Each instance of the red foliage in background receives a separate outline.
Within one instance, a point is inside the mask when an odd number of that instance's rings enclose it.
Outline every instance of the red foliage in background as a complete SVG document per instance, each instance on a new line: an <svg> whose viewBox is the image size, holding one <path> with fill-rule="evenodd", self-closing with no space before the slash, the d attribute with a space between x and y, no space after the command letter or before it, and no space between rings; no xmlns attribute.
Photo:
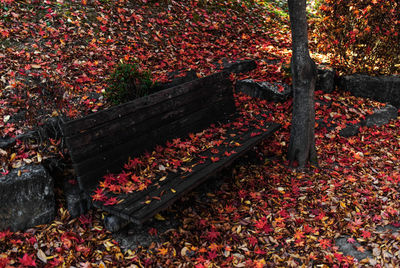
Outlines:
<svg viewBox="0 0 400 268"><path fill-rule="evenodd" d="M321 16L317 21L314 33L317 37L318 43L317 47L320 52L331 52L340 58L340 63L344 68L347 73L364 72L374 74L388 74L399 73L400 69L400 40L399 36L400 26L400 8L397 0L369 0L365 1L353 0L324 0L319 7L319 12Z"/></svg>

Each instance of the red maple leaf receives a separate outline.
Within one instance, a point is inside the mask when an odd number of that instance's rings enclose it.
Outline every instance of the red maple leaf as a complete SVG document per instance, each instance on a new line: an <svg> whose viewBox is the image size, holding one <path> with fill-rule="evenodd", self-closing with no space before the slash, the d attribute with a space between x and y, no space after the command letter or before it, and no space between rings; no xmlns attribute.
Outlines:
<svg viewBox="0 0 400 268"><path fill-rule="evenodd" d="M214 154L218 154L219 152L219 150L215 148L212 148L210 151Z"/></svg>
<svg viewBox="0 0 400 268"><path fill-rule="evenodd" d="M368 231L364 231L366 230L362 231L362 234L363 238L370 238L371 237L371 233Z"/></svg>
<svg viewBox="0 0 400 268"><path fill-rule="evenodd" d="M106 197L105 196L103 192L103 189L102 188L98 188L94 191L96 192L91 196L94 201L104 201Z"/></svg>
<svg viewBox="0 0 400 268"><path fill-rule="evenodd" d="M248 240L250 245L253 246L255 246L258 242L257 238L253 237L255 236L251 236L246 239Z"/></svg>
<svg viewBox="0 0 400 268"><path fill-rule="evenodd" d="M0 257L0 267L7 267L8 263L9 265L10 259L9 261L8 257Z"/></svg>
<svg viewBox="0 0 400 268"><path fill-rule="evenodd" d="M218 237L220 234L220 232L216 232L215 230L210 230L212 231L207 232L207 236L206 237L209 241L213 241L218 238Z"/></svg>
<svg viewBox="0 0 400 268"><path fill-rule="evenodd" d="M110 206L115 204L118 203L118 199L115 197L110 197L112 198L108 198L104 203L104 205L108 206L109 204Z"/></svg>
<svg viewBox="0 0 400 268"><path fill-rule="evenodd" d="M92 222L92 217L91 215L87 216L82 214L79 218L80 223L83 224L91 224Z"/></svg>
<svg viewBox="0 0 400 268"><path fill-rule="evenodd" d="M140 182L140 178L134 174L131 176L131 180L134 182Z"/></svg>
<svg viewBox="0 0 400 268"><path fill-rule="evenodd" d="M267 253L267 252L258 248L253 252L259 255L263 255Z"/></svg>
<svg viewBox="0 0 400 268"><path fill-rule="evenodd" d="M120 184L124 184L128 182L128 179L131 174L129 171L128 173L124 171L122 172L116 177L116 181Z"/></svg>
<svg viewBox="0 0 400 268"><path fill-rule="evenodd" d="M257 220L255 224L254 224L256 228L263 231L267 234L273 231L273 229L272 229L270 224L268 223L266 218L264 217L259 220Z"/></svg>
<svg viewBox="0 0 400 268"><path fill-rule="evenodd" d="M130 160L129 160L127 164L124 165L124 168L130 170L128 169L133 169L137 167L138 165L142 165L143 163L139 158L135 158Z"/></svg>
<svg viewBox="0 0 400 268"><path fill-rule="evenodd" d="M0 240L9 236L12 235L12 234L13 233L8 230L0 232Z"/></svg>
<svg viewBox="0 0 400 268"><path fill-rule="evenodd" d="M361 252L365 252L365 248L361 246L360 246L356 248L358 249L357 250Z"/></svg>
<svg viewBox="0 0 400 268"><path fill-rule="evenodd" d="M36 264L34 258L32 257L33 255L34 254L28 255L26 252L22 258L19 258L20 263L24 266L30 267L28 266L36 267Z"/></svg>
<svg viewBox="0 0 400 268"><path fill-rule="evenodd" d="M355 239L351 237L347 239L347 241L348 243L353 244L355 241Z"/></svg>
<svg viewBox="0 0 400 268"><path fill-rule="evenodd" d="M224 154L224 155L228 157L233 153L226 151L225 151Z"/></svg>
<svg viewBox="0 0 400 268"><path fill-rule="evenodd" d="M252 137L257 136L261 134L261 132L253 132L249 135Z"/></svg>
<svg viewBox="0 0 400 268"><path fill-rule="evenodd" d="M171 161L170 159L170 164L173 165L174 168L176 168L182 165L182 161L177 159L172 159Z"/></svg>
<svg viewBox="0 0 400 268"><path fill-rule="evenodd" d="M331 246L331 241L328 239L319 239L318 241L320 246L324 249L332 247Z"/></svg>
<svg viewBox="0 0 400 268"><path fill-rule="evenodd" d="M208 252L208 259L212 260L216 258L218 255L216 251L210 251L212 252Z"/></svg>
<svg viewBox="0 0 400 268"><path fill-rule="evenodd" d="M157 234L157 229L155 228L149 228L148 233L153 236L156 236Z"/></svg>
<svg viewBox="0 0 400 268"><path fill-rule="evenodd" d="M294 238L300 240L302 240L304 237L304 232L300 230L296 230L295 235L294 233Z"/></svg>
<svg viewBox="0 0 400 268"><path fill-rule="evenodd" d="M112 184L110 185L109 186L109 190L112 192L116 193L120 193L121 191L121 187L120 185Z"/></svg>
<svg viewBox="0 0 400 268"><path fill-rule="evenodd" d="M211 157L211 161L214 162L218 162L220 160L219 157Z"/></svg>

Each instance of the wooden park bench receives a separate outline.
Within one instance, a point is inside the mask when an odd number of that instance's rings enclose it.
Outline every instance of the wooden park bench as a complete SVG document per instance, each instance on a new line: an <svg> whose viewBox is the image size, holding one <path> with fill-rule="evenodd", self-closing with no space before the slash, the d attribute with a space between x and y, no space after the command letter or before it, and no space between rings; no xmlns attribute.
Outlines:
<svg viewBox="0 0 400 268"><path fill-rule="evenodd" d="M146 151L150 152L158 145L162 145L173 138L185 138L190 133L196 133L205 129L211 125L231 121L237 116L233 95L233 84L228 78L228 73L222 72L199 79L194 80L112 108L94 113L80 119L63 122L62 127L63 134L71 157L80 188L91 196L105 174L119 172L130 157L140 156ZM208 159L197 165L193 165L193 169L184 175L171 172L162 182L158 182L144 190L125 194L121 193L118 197L124 201L108 207L101 202L93 202L94 206L120 218L137 224L141 224L151 218L161 210L167 207L180 197L197 186L255 146L258 143L276 131L280 125L275 123L266 122L258 129L250 130L246 132L229 129L229 139L225 143L236 144L235 153L229 155L222 152L214 155L214 159L218 157L219 161L212 161ZM115 196L111 192L108 196Z"/></svg>

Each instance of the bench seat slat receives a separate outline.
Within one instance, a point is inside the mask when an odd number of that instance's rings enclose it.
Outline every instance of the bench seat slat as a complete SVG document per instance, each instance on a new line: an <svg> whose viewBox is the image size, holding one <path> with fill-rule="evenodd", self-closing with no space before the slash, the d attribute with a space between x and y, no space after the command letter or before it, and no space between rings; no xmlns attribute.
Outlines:
<svg viewBox="0 0 400 268"><path fill-rule="evenodd" d="M184 179L180 176L174 176L170 179L165 179L166 183L157 187L150 188L145 192L136 192L121 196L126 199L122 203L112 206L105 206L100 202L94 202L95 206L132 222L140 224L151 218L157 213L170 205L180 197L186 193L193 189L220 170L230 165L233 161L247 152L264 139L273 134L281 125L272 122L268 127L266 131L257 136L251 137L251 133L248 133L240 139L241 146L235 149L236 153L229 156L219 156L221 159L217 162L212 163L209 159L206 163L196 166ZM151 197L159 197L162 191L163 193L160 200L154 199ZM150 198L151 202L147 204L144 202ZM124 202L129 203L129 206L123 206ZM175 193L170 190L174 189Z"/></svg>

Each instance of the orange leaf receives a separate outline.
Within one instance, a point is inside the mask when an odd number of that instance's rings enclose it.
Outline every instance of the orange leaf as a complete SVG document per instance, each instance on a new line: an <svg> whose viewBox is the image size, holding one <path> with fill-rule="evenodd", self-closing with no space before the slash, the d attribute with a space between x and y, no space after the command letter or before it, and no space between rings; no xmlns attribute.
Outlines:
<svg viewBox="0 0 400 268"><path fill-rule="evenodd" d="M211 157L211 161L214 162L216 162L220 160L219 157Z"/></svg>

